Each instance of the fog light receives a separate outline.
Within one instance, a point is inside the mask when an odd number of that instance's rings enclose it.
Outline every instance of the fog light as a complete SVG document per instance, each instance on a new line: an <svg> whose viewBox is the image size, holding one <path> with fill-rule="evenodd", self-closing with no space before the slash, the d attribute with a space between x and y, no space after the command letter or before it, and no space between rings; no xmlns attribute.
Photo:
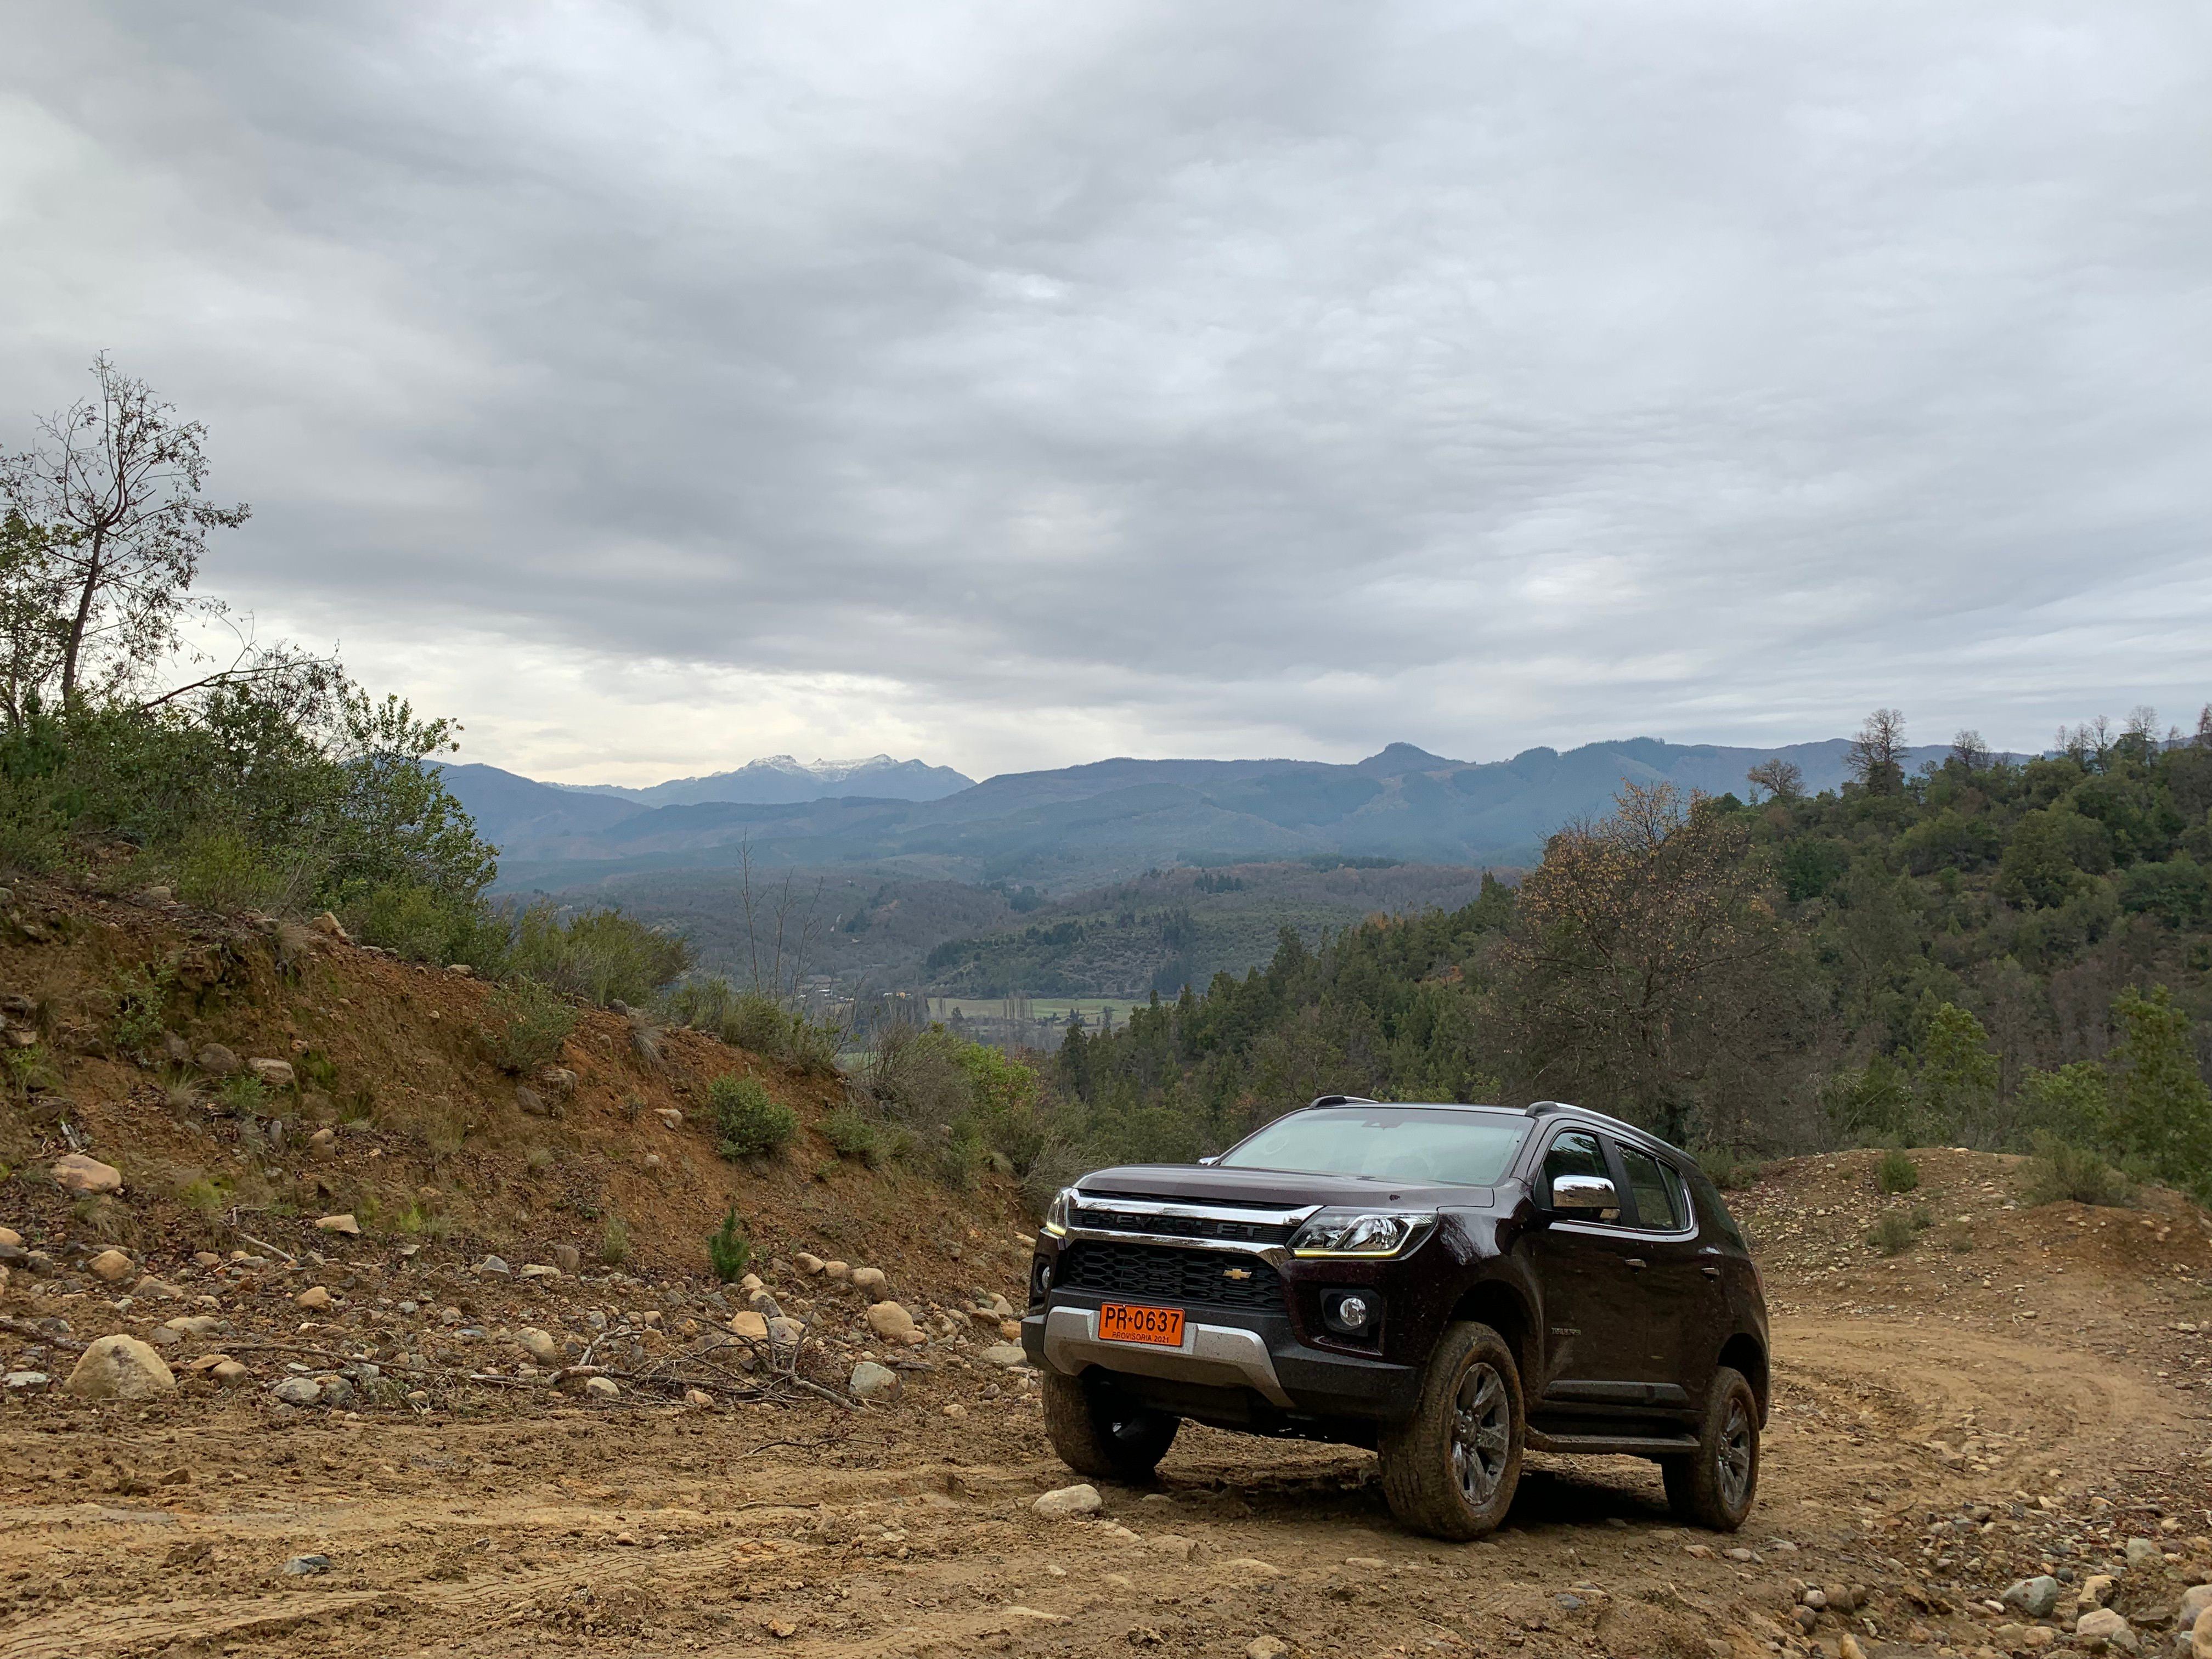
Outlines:
<svg viewBox="0 0 2212 1659"><path fill-rule="evenodd" d="M1358 1337L1372 1336L1380 1310L1364 1292L1338 1292L1325 1297L1323 1303L1324 1324L1340 1334Z"/></svg>

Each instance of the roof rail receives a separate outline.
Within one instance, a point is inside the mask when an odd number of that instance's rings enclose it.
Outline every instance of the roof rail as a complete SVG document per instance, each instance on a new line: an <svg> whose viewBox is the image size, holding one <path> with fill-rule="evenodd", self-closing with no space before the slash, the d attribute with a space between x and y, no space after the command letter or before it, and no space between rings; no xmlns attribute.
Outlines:
<svg viewBox="0 0 2212 1659"><path fill-rule="evenodd" d="M1650 1142L1678 1152L1682 1151L1653 1132L1613 1115L1571 1103L1552 1100L1534 1102L1524 1109L1529 1118L1540 1118L1557 1112L1575 1112L1604 1123L1616 1126Z"/></svg>
<svg viewBox="0 0 2212 1659"><path fill-rule="evenodd" d="M1331 1094L1316 1097L1310 1103L1310 1108L1328 1107L1358 1103L1381 1103L1369 1097L1341 1094Z"/></svg>

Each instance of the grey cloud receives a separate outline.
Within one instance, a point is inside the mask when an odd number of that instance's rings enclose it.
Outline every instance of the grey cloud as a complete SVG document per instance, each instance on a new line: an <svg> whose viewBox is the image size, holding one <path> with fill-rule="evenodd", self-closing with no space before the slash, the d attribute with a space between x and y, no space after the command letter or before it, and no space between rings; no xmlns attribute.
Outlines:
<svg viewBox="0 0 2212 1659"><path fill-rule="evenodd" d="M461 624L591 653L886 679L966 769L1089 756L1006 744L1008 711L1103 714L1132 752L1255 741L1341 757L1401 736L1462 755L1638 731L1711 738L1825 736L1877 701L2033 743L2059 717L2205 695L2212 243L2203 156L2212 152L2212 26L2190 4L1765 7L1717 3L798 6L166 7L147 3L28 13L4 111L37 181L3 210L29 267L0 271L0 344L27 407L65 400L82 358L106 345L215 426L221 484L260 509L221 580L372 638Z"/></svg>

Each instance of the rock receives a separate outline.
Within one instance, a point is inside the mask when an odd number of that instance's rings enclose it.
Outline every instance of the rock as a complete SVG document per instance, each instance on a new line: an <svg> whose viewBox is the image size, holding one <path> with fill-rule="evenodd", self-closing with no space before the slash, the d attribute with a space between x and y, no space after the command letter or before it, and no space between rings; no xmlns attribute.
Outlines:
<svg viewBox="0 0 2212 1659"><path fill-rule="evenodd" d="M558 1244L553 1247L551 1253L555 1265L565 1273L574 1273L580 1270L581 1263L580 1253L577 1247L567 1244Z"/></svg>
<svg viewBox="0 0 2212 1659"><path fill-rule="evenodd" d="M332 1375L316 1377L315 1381L321 1392L321 1404L337 1408L345 1408L354 1403L356 1389L352 1381L342 1376Z"/></svg>
<svg viewBox="0 0 2212 1659"><path fill-rule="evenodd" d="M133 1298L152 1300L169 1300L180 1299L184 1293L175 1286L164 1280L149 1275L140 1279L131 1291Z"/></svg>
<svg viewBox="0 0 2212 1659"><path fill-rule="evenodd" d="M2130 1629L2128 1620L2116 1610L2106 1607L2097 1607L2081 1615L2076 1625L2075 1634L2078 1639L2088 1642L2111 1642Z"/></svg>
<svg viewBox="0 0 2212 1659"><path fill-rule="evenodd" d="M1003 1295L994 1295L992 1299L991 1310L1001 1322L1018 1318L1017 1311Z"/></svg>
<svg viewBox="0 0 2212 1659"><path fill-rule="evenodd" d="M951 1402L945 1405L941 1409L943 1416L956 1420L964 1419L967 1414L966 1407L959 1402Z"/></svg>
<svg viewBox="0 0 2212 1659"><path fill-rule="evenodd" d="M127 1255L113 1248L101 1251L85 1264L89 1271L104 1281L112 1284L118 1283L137 1273L137 1266Z"/></svg>
<svg viewBox="0 0 2212 1659"><path fill-rule="evenodd" d="M318 1285L310 1286L293 1297L296 1306L310 1310L327 1310L334 1304L333 1295L326 1286Z"/></svg>
<svg viewBox="0 0 2212 1659"><path fill-rule="evenodd" d="M82 1153L70 1153L58 1159L51 1167L52 1178L65 1191L80 1195L111 1194L120 1191L125 1184L119 1170Z"/></svg>
<svg viewBox="0 0 2212 1659"><path fill-rule="evenodd" d="M228 1047L218 1043L211 1043L203 1048L195 1057L195 1062L201 1070L215 1076L228 1077L237 1073L242 1067L238 1055Z"/></svg>
<svg viewBox="0 0 2212 1659"><path fill-rule="evenodd" d="M311 1378L301 1376L290 1376L279 1381L271 1390L272 1396L282 1404L303 1407L316 1405L322 1398L322 1387Z"/></svg>
<svg viewBox="0 0 2212 1659"><path fill-rule="evenodd" d="M317 1130L308 1139L308 1147L311 1156L319 1160L331 1159L337 1156L336 1133L332 1127L325 1127Z"/></svg>
<svg viewBox="0 0 2212 1659"><path fill-rule="evenodd" d="M495 1255L489 1255L477 1263L474 1271L481 1274L492 1275L508 1275L512 1271L507 1262L502 1258Z"/></svg>
<svg viewBox="0 0 2212 1659"><path fill-rule="evenodd" d="M794 1256L794 1263L801 1272L811 1276L819 1275L823 1273L826 1265L823 1259L806 1252L800 1252Z"/></svg>
<svg viewBox="0 0 2212 1659"><path fill-rule="evenodd" d="M2136 1537L2127 1540L2124 1547L2124 1558L2130 1569L2140 1570L2160 1566L2163 1562L2163 1550L2158 1543L2148 1538Z"/></svg>
<svg viewBox="0 0 2212 1659"><path fill-rule="evenodd" d="M728 1328L737 1335L756 1340L767 1340L769 1335L768 1318L757 1311L744 1310L733 1313L728 1322Z"/></svg>
<svg viewBox="0 0 2212 1659"><path fill-rule="evenodd" d="M1022 1328L1019 1321L1008 1320L1000 1322L999 1333L1002 1339L1012 1342L1018 1342L1022 1334Z"/></svg>
<svg viewBox="0 0 2212 1659"><path fill-rule="evenodd" d="M848 1390L854 1397L864 1401L876 1398L896 1399L901 1389L901 1380L897 1373L875 1362L863 1361L855 1365L848 1381Z"/></svg>
<svg viewBox="0 0 2212 1659"><path fill-rule="evenodd" d="M87 1400L136 1401L174 1393L178 1385L167 1364L149 1344L129 1335L115 1334L97 1339L87 1347L64 1386L65 1392Z"/></svg>
<svg viewBox="0 0 2212 1659"><path fill-rule="evenodd" d="M233 1359L225 1359L210 1369L209 1374L218 1385L226 1388L235 1388L242 1385L250 1379L251 1373L246 1366Z"/></svg>
<svg viewBox="0 0 2212 1659"><path fill-rule="evenodd" d="M578 1076L572 1069L558 1066L547 1066L538 1074L538 1083L556 1098L565 1099L573 1094L577 1087Z"/></svg>
<svg viewBox="0 0 2212 1659"><path fill-rule="evenodd" d="M1245 1650L1246 1659L1284 1659L1291 1651L1288 1644L1279 1638L1270 1635L1256 1638L1249 1644Z"/></svg>
<svg viewBox="0 0 2212 1659"><path fill-rule="evenodd" d="M737 1291L748 1296L763 1290L764 1283L757 1274L750 1272L744 1274L737 1283Z"/></svg>
<svg viewBox="0 0 2212 1659"><path fill-rule="evenodd" d="M2190 1631L2199 1615L2206 1607L2212 1607L2212 1583L2193 1586L2185 1591L2181 1600L2175 1623L2175 1629L2184 1632Z"/></svg>
<svg viewBox="0 0 2212 1659"><path fill-rule="evenodd" d="M1229 1560L1224 1564L1227 1570L1249 1578L1266 1579L1282 1576L1284 1570L1270 1562L1255 1558L1239 1558Z"/></svg>
<svg viewBox="0 0 2212 1659"><path fill-rule="evenodd" d="M326 1556L316 1554L291 1557L283 1565L282 1572L292 1576L305 1576L325 1573L331 1571L331 1563Z"/></svg>
<svg viewBox="0 0 2212 1659"><path fill-rule="evenodd" d="M713 1395L696 1388L688 1389L684 1395L684 1402L686 1406L695 1409L706 1409L713 1407L715 1402Z"/></svg>
<svg viewBox="0 0 2212 1659"><path fill-rule="evenodd" d="M2212 1659L2212 1607L2208 1607L2199 1612L2191 1629L2191 1639L2190 1652L2192 1659Z"/></svg>
<svg viewBox="0 0 2212 1659"><path fill-rule="evenodd" d="M852 1272L849 1265L841 1261L832 1259L823 1263L823 1271L824 1276L834 1281L844 1281L848 1279Z"/></svg>
<svg viewBox="0 0 2212 1659"><path fill-rule="evenodd" d="M333 913L326 911L316 916L309 925L317 933L341 942L351 942L351 937Z"/></svg>
<svg viewBox="0 0 2212 1659"><path fill-rule="evenodd" d="M252 1058L246 1061L246 1070L271 1089L284 1089L292 1087L295 1081L295 1070L290 1061L273 1058Z"/></svg>
<svg viewBox="0 0 2212 1659"><path fill-rule="evenodd" d="M0 1227L0 1247L13 1249L21 1249L23 1242L21 1236L12 1228Z"/></svg>
<svg viewBox="0 0 2212 1659"><path fill-rule="evenodd" d="M218 1328L220 1322L215 1316L201 1315L198 1316L182 1316L168 1320L164 1328L186 1335L203 1337L212 1334Z"/></svg>
<svg viewBox="0 0 2212 1659"><path fill-rule="evenodd" d="M2059 1582L2052 1577L2044 1575L2016 1582L2006 1588L2000 1598L2003 1604L2033 1619L2046 1618L2056 1606L2060 1592Z"/></svg>
<svg viewBox="0 0 2212 1659"><path fill-rule="evenodd" d="M886 1340L917 1344L925 1340L908 1311L896 1303L886 1301L875 1304L867 1310L866 1319L870 1329Z"/></svg>
<svg viewBox="0 0 2212 1659"><path fill-rule="evenodd" d="M31 1393L42 1390L51 1384L51 1376L46 1372L33 1370L15 1370L0 1376L0 1385L10 1393Z"/></svg>
<svg viewBox="0 0 2212 1659"><path fill-rule="evenodd" d="M1007 1369L1012 1369L1027 1365L1030 1362L1025 1352L1019 1345L1000 1342L985 1348L979 1357L982 1363Z"/></svg>
<svg viewBox="0 0 2212 1659"><path fill-rule="evenodd" d="M541 1365L556 1363L560 1357L560 1347L555 1338L549 1333L539 1328L526 1327L514 1332L514 1342Z"/></svg>
<svg viewBox="0 0 2212 1659"><path fill-rule="evenodd" d="M2079 1600L2084 1606L2097 1607L2104 1605L2109 1598L2117 1579L2111 1574L2095 1574L2084 1578L2079 1589Z"/></svg>
<svg viewBox="0 0 2212 1659"><path fill-rule="evenodd" d="M1031 1505L1034 1511L1043 1517L1054 1519L1068 1518L1097 1513L1103 1506L1103 1501L1096 1487L1088 1484L1079 1484L1054 1490L1038 1497Z"/></svg>
<svg viewBox="0 0 2212 1659"><path fill-rule="evenodd" d="M795 1347L800 1341L805 1328L802 1322L786 1316L778 1316L768 1319L768 1334L774 1345L781 1348Z"/></svg>
<svg viewBox="0 0 2212 1659"><path fill-rule="evenodd" d="M313 1224L319 1231L350 1237L360 1237L362 1230L354 1214L349 1212L322 1216Z"/></svg>
<svg viewBox="0 0 2212 1659"><path fill-rule="evenodd" d="M592 1397L600 1399L614 1399L622 1392L615 1380L602 1376L586 1378L584 1385L585 1392Z"/></svg>
<svg viewBox="0 0 2212 1659"><path fill-rule="evenodd" d="M673 1131L680 1129L684 1121L683 1115L680 1109L673 1107L657 1108L655 1114L667 1129Z"/></svg>
<svg viewBox="0 0 2212 1659"><path fill-rule="evenodd" d="M860 1290L877 1300L888 1299L887 1276L879 1269L864 1267L852 1269L849 1275L850 1281L855 1288Z"/></svg>

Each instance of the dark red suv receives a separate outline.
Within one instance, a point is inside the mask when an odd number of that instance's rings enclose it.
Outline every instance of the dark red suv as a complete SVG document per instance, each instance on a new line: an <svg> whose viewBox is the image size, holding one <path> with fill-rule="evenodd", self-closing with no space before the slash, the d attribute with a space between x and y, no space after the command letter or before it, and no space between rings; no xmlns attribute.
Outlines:
<svg viewBox="0 0 2212 1659"><path fill-rule="evenodd" d="M1672 1507L1684 1520L1733 1531L1753 1505L1769 1392L1768 1328L1759 1273L1717 1189L1685 1153L1623 1121L1557 1102L1518 1109L1326 1097L1285 1115L1200 1166L1125 1166L1092 1173L1054 1197L1040 1234L1023 1332L1027 1353L1043 1370L1046 1425L1063 1461L1086 1475L1146 1478L1187 1419L1230 1429L1376 1448L1388 1501L1404 1524L1444 1538L1471 1539L1498 1526L1510 1509L1525 1450L1640 1455L1659 1462Z"/></svg>

